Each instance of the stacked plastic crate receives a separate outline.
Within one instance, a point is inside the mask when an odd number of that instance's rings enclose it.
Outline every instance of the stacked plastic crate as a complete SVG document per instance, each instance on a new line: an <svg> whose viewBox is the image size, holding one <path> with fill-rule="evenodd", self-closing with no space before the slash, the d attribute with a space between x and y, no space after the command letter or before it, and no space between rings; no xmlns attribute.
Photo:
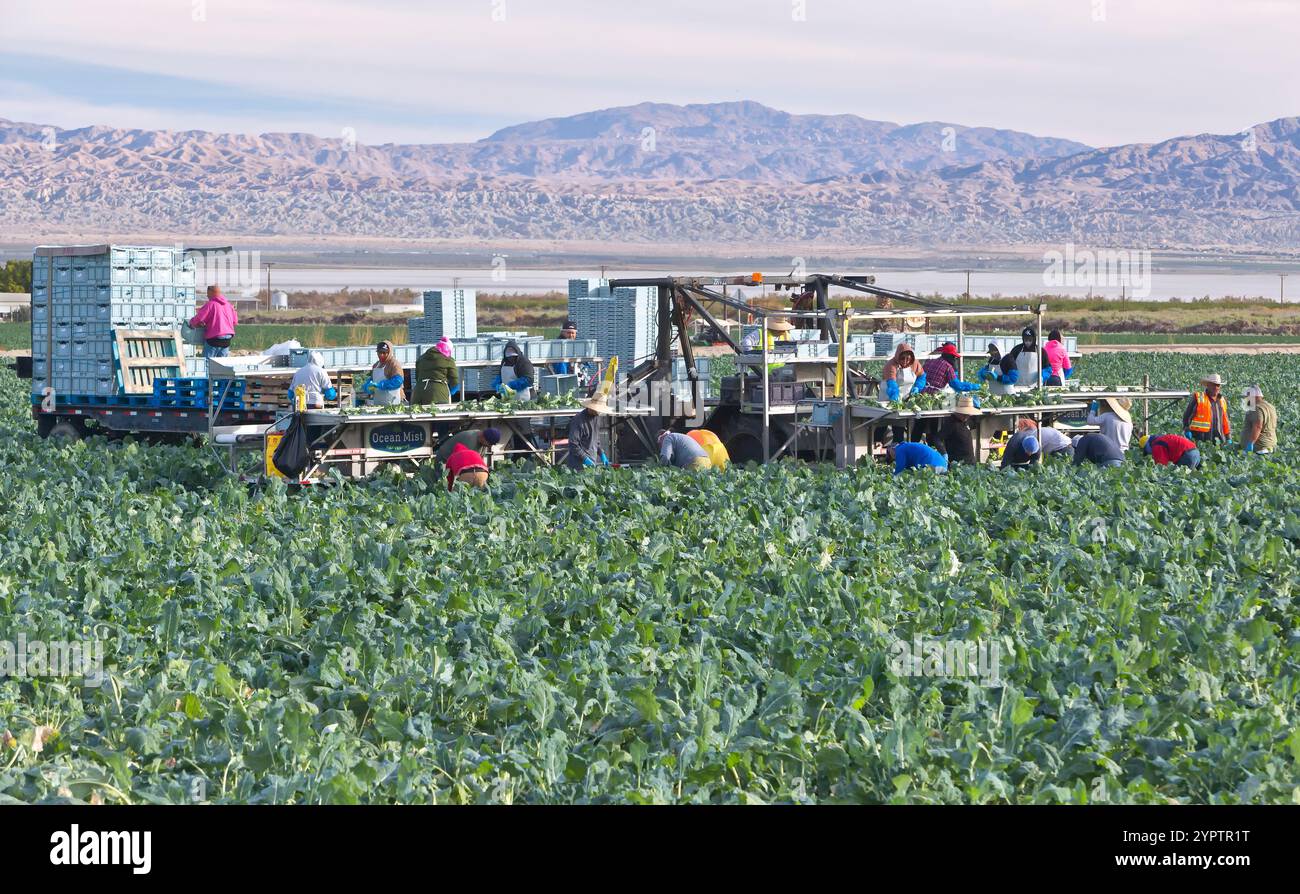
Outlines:
<svg viewBox="0 0 1300 894"><path fill-rule="evenodd" d="M655 353L657 336L657 295L654 287L617 288L611 289L606 279L571 279L568 288L569 317L577 323L579 337L596 339L597 353L603 358L618 357L621 369L629 369Z"/></svg>
<svg viewBox="0 0 1300 894"><path fill-rule="evenodd" d="M415 344L436 342L443 336L454 339L473 339L477 337L476 302L476 290L458 288L446 290L427 290L423 292L424 317L408 320L408 340Z"/></svg>
<svg viewBox="0 0 1300 894"><path fill-rule="evenodd" d="M109 397L121 392L122 381L115 353L115 329L174 331L195 314L194 264L177 247L102 245L94 246L38 246L33 255L32 316L33 393L42 393L47 383L65 397ZM178 359L169 375L180 376L183 372Z"/></svg>

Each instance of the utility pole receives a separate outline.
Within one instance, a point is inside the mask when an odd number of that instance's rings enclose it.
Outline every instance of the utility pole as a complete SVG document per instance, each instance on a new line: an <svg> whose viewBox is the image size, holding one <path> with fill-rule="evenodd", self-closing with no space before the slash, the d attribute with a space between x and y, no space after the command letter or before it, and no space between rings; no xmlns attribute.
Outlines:
<svg viewBox="0 0 1300 894"><path fill-rule="evenodd" d="M1282 272L1279 276L1279 304L1283 306L1285 302L1284 297L1284 286L1285 280L1288 274Z"/></svg>
<svg viewBox="0 0 1300 894"><path fill-rule="evenodd" d="M266 266L267 274L268 311L272 310L271 271L274 262L267 262Z"/></svg>
<svg viewBox="0 0 1300 894"><path fill-rule="evenodd" d="M966 279L965 300L968 304L971 300L970 287L971 269L965 269Z"/></svg>

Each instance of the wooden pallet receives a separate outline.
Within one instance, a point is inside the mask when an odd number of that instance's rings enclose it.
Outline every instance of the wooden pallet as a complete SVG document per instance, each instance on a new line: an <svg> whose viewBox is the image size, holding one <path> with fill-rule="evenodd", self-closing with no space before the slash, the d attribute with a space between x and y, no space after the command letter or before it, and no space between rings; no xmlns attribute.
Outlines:
<svg viewBox="0 0 1300 894"><path fill-rule="evenodd" d="M155 378L177 378L187 376L186 360L183 354L181 336L177 331L115 329L114 333L117 356L124 394L153 394L153 382Z"/></svg>

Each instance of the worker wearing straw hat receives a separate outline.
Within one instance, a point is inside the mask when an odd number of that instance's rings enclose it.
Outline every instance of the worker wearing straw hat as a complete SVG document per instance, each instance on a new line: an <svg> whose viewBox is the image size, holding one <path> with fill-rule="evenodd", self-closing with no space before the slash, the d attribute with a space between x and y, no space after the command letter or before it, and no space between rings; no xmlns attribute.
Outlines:
<svg viewBox="0 0 1300 894"><path fill-rule="evenodd" d="M1193 393L1183 416L1184 435L1189 439L1198 442L1210 441L1221 442L1229 440L1231 433L1231 429L1226 400L1221 391L1223 379L1216 373L1205 377L1201 380L1204 390Z"/></svg>
<svg viewBox="0 0 1300 894"><path fill-rule="evenodd" d="M972 396L964 394L959 397L951 415L944 420L939 429L938 436L939 447L946 455L950 464L963 464L974 465L977 461L973 440L972 423L981 413Z"/></svg>
<svg viewBox="0 0 1300 894"><path fill-rule="evenodd" d="M567 431L568 447L565 463L568 468L575 471L598 465L609 465L608 460L599 442L599 417L611 411L604 394L599 392L594 396L582 402L583 410L572 417Z"/></svg>
<svg viewBox="0 0 1300 894"><path fill-rule="evenodd" d="M1086 421L1089 425L1097 425L1102 433L1115 443L1121 453L1128 449L1132 437L1133 427L1130 410L1132 405L1131 399L1108 397L1100 401L1093 401L1090 405Z"/></svg>
<svg viewBox="0 0 1300 894"><path fill-rule="evenodd" d="M795 327L787 318L775 318L767 321L767 348L770 353L775 349L777 341L784 340ZM768 367L769 373L784 368L785 364L781 362L769 362Z"/></svg>

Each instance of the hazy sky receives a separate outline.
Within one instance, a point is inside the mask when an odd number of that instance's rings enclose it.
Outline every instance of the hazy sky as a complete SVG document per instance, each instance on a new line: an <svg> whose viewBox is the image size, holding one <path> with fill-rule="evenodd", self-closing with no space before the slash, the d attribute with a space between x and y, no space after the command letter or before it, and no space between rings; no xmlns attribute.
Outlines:
<svg viewBox="0 0 1300 894"><path fill-rule="evenodd" d="M5 50L0 57L0 118L71 127L88 125L251 132L300 131L338 137L351 127L360 143L473 140L509 124L646 101L685 103L750 99L795 113L847 113L903 123L935 121L1011 128L1099 145L1154 141L1192 132L1236 133L1265 120L1300 114L1300 0L645 0L638 2L583 0L145 0L0 0Z"/></svg>

